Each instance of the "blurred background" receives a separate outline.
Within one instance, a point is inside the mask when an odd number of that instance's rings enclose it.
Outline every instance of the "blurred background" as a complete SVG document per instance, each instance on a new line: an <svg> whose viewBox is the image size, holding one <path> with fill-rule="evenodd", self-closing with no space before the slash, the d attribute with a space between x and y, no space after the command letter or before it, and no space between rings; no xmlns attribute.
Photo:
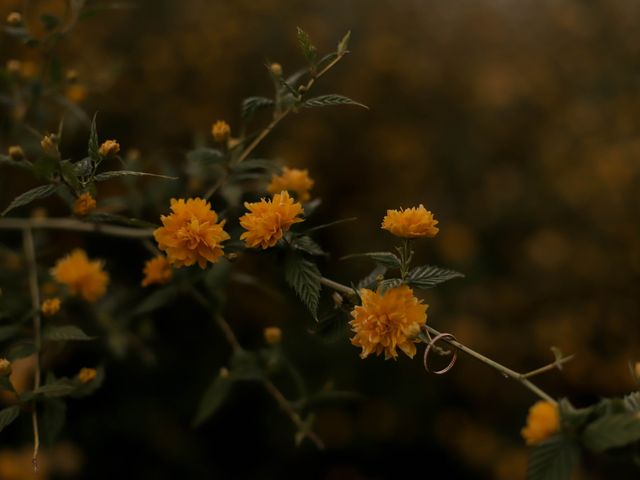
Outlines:
<svg viewBox="0 0 640 480"><path fill-rule="evenodd" d="M640 211L640 3L630 0L456 0L367 0L310 2L298 0L136 0L135 7L105 12L82 21L60 47L61 68L77 70L78 83L66 90L63 150L78 160L86 149L89 117L98 110L100 138L118 138L123 151L153 171L170 164L179 170L189 149L208 138L212 121L223 119L239 129L242 98L272 93L264 62L281 62L286 75L303 65L295 34L296 25L306 29L321 53L332 50L345 31L351 30L350 55L319 83L314 93L341 93L371 108L339 107L305 111L284 121L256 153L309 171L316 182L313 195L323 199L316 222L354 216L359 220L321 232L320 239L332 255L320 265L325 275L348 284L371 270L366 261L338 261L344 254L393 248L394 238L378 228L387 209L425 204L441 223L438 237L417 243L417 261L457 269L467 276L424 294L431 325L516 370L529 371L553 360L551 345L577 357L560 372L545 374L538 383L555 397L567 396L579 407L636 388L627 364L640 358L640 233L638 218ZM284 330L283 347L313 389L329 385L363 394L362 400L320 406L315 427L329 448L320 453L309 444L294 447L292 425L261 387L242 383L215 418L196 431L188 427L199 397L230 353L213 324L186 299L133 326L143 340L140 348L108 355L106 384L95 396L70 404L67 424L59 444L48 451L51 478L250 478L387 479L422 471L425 477L515 480L525 477L527 452L519 433L533 399L531 393L464 355L451 372L441 377L426 374L419 358L385 362L377 357L360 360L345 331L334 343L313 334L314 322L280 279L273 261L253 258L238 264L274 287L278 294L232 284L227 315L247 345L260 346L263 326L278 325ZM136 285L145 252L132 242L66 233L47 237L68 246L82 245L111 265L113 283ZM29 478L30 425L25 421L1 434L0 479ZM637 478L632 466L610 459L590 457L576 479ZM7 168L0 171L1 206L33 183ZM40 59L7 35L0 37L0 62L18 58L27 67ZM66 360L87 363L113 351L113 341L72 351ZM22 114L5 107L0 112L1 148L17 142L8 120ZM152 222L165 212L170 191L141 214ZM0 14L23 8L21 1L3 0ZM39 8L64 9L64 1L33 1ZM40 128L55 131L59 117L42 117ZM269 120L262 117L250 125L255 130ZM49 213L67 214L62 204ZM8 246L17 240L2 232Z"/></svg>

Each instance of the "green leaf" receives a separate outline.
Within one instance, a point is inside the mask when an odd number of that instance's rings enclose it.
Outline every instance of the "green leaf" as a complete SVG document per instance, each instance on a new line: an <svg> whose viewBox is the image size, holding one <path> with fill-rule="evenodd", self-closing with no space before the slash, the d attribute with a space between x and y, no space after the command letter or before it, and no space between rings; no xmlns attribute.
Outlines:
<svg viewBox="0 0 640 480"><path fill-rule="evenodd" d="M37 351L33 342L34 341L26 340L13 345L9 348L6 354L6 358L12 361L32 355Z"/></svg>
<svg viewBox="0 0 640 480"><path fill-rule="evenodd" d="M328 255L327 254L318 243L315 242L311 237L304 235L294 237L291 242L291 246L295 249L305 252L311 255L320 256Z"/></svg>
<svg viewBox="0 0 640 480"><path fill-rule="evenodd" d="M41 428L41 436L45 445L50 446L54 444L62 429L66 420L66 404L64 400L57 398L50 399L46 399L42 402L43 406L41 420L40 424Z"/></svg>
<svg viewBox="0 0 640 480"><path fill-rule="evenodd" d="M623 398L624 404L628 411L633 412L640 412L640 392L635 392L628 395Z"/></svg>
<svg viewBox="0 0 640 480"><path fill-rule="evenodd" d="M48 184L31 189L25 192L13 199L9 206L4 210L0 216L3 216L10 211L18 207L26 205L38 199L46 198L56 192L58 185Z"/></svg>
<svg viewBox="0 0 640 480"><path fill-rule="evenodd" d="M390 268L401 269L401 259L394 254L390 252L367 252L369 253L353 254L342 257L342 259L345 259L361 257L369 257L377 264L384 267Z"/></svg>
<svg viewBox="0 0 640 480"><path fill-rule="evenodd" d="M558 409L563 427L575 430L582 428L592 415L594 411L594 407L592 407L577 409L571 405L567 398L561 398L558 404Z"/></svg>
<svg viewBox="0 0 640 480"><path fill-rule="evenodd" d="M408 274L407 280L410 285L417 288L431 288L454 278L460 278L465 276L458 272L451 270L428 265L415 267Z"/></svg>
<svg viewBox="0 0 640 480"><path fill-rule="evenodd" d="M134 227L154 229L159 227L156 224L135 218L129 218L121 215L104 212L92 212L83 219L88 222L105 223L115 223Z"/></svg>
<svg viewBox="0 0 640 480"><path fill-rule="evenodd" d="M67 160L65 160L60 163L60 169L62 176L67 183L76 191L80 190L81 186L80 182L77 177L75 165Z"/></svg>
<svg viewBox="0 0 640 480"><path fill-rule="evenodd" d="M300 47L305 57L311 66L315 65L317 58L317 51L316 47L312 44L309 36L306 32L299 27L297 27L297 36Z"/></svg>
<svg viewBox="0 0 640 480"><path fill-rule="evenodd" d="M609 449L620 447L636 442L640 440L640 413L634 412L630 413L626 413L607 415L596 420L587 426L584 431L582 437L584 445L590 450L597 452L602 452Z"/></svg>
<svg viewBox="0 0 640 480"><path fill-rule="evenodd" d="M19 415L20 411L20 407L15 405L10 407L0 410L0 432L6 427L14 421Z"/></svg>
<svg viewBox="0 0 640 480"><path fill-rule="evenodd" d="M304 258L300 255L292 254L287 259L285 263L285 278L287 282L294 290L316 320L321 288L320 279L321 275L316 265L312 262Z"/></svg>
<svg viewBox="0 0 640 480"><path fill-rule="evenodd" d="M56 398L71 395L79 386L78 382L65 377L63 377L51 383L46 384L39 387L32 392L36 395L41 395L48 398Z"/></svg>
<svg viewBox="0 0 640 480"><path fill-rule="evenodd" d="M72 325L65 325L63 326L50 326L44 329L43 334L43 339L49 341L88 341L93 340L97 337L92 337L85 334L79 327Z"/></svg>
<svg viewBox="0 0 640 480"><path fill-rule="evenodd" d="M386 279L381 282L379 286L379 293L382 294L386 293L389 289L395 288L405 283L402 279L398 278L394 278L390 279Z"/></svg>
<svg viewBox="0 0 640 480"><path fill-rule="evenodd" d="M7 165L19 168L30 171L34 170L32 164L26 161L18 161L14 160L10 157L5 155L0 155L0 165L6 164Z"/></svg>
<svg viewBox="0 0 640 480"><path fill-rule="evenodd" d="M87 176L91 174L93 164L91 158L86 157L74 163L73 166L75 175L82 176Z"/></svg>
<svg viewBox="0 0 640 480"><path fill-rule="evenodd" d="M281 169L281 167L272 161L265 159L248 159L232 167L234 174L250 172L254 170L261 170L265 171L269 173L274 172L279 172Z"/></svg>
<svg viewBox="0 0 640 480"><path fill-rule="evenodd" d="M527 480L569 480L572 472L579 460L580 452L579 447L569 440L559 435L556 435L541 443L534 448L530 456L527 472Z"/></svg>
<svg viewBox="0 0 640 480"><path fill-rule="evenodd" d="M359 290L362 288L373 289L377 288L378 278L382 276L383 277L387 270L387 268L383 266L377 265L370 274L360 280L357 285L355 289Z"/></svg>
<svg viewBox="0 0 640 480"><path fill-rule="evenodd" d="M130 171L126 170L121 170L117 171L109 171L101 173L95 176L94 179L97 182L108 180L119 177L126 176L148 176L166 179L171 180L177 180L178 177L167 176L163 175L150 173L146 172Z"/></svg>
<svg viewBox="0 0 640 480"><path fill-rule="evenodd" d="M193 422L194 427L198 426L210 418L220 407L224 402L228 395L232 383L231 379L218 375L209 387L204 394L197 409L197 412Z"/></svg>
<svg viewBox="0 0 640 480"><path fill-rule="evenodd" d="M341 55L347 52L348 50L348 46L351 34L351 31L349 30L340 41L337 48L337 55Z"/></svg>
<svg viewBox="0 0 640 480"><path fill-rule="evenodd" d="M230 377L234 380L259 380L264 378L265 374L255 353L244 350L237 350L232 356L230 364Z"/></svg>
<svg viewBox="0 0 640 480"><path fill-rule="evenodd" d="M259 110L273 106L276 103L271 99L264 97L256 96L245 98L245 100L242 103L242 116L245 120L249 118Z"/></svg>
<svg viewBox="0 0 640 480"><path fill-rule="evenodd" d="M7 340L17 335L21 328L17 325L7 325L5 326L1 326L0 329L0 342Z"/></svg>
<svg viewBox="0 0 640 480"><path fill-rule="evenodd" d="M303 102L301 106L308 108L329 106L338 105L351 105L358 106L367 109L369 108L365 105L355 101L345 96L340 95L336 94L329 94L308 99Z"/></svg>
<svg viewBox="0 0 640 480"><path fill-rule="evenodd" d="M92 119L91 123L89 140L88 145L88 156L96 162L100 162L101 159L99 153L99 143L97 131L96 122L97 113L95 113Z"/></svg>
<svg viewBox="0 0 640 480"><path fill-rule="evenodd" d="M48 155L38 158L33 165L33 171L40 177L45 179L49 179L53 173L58 171L59 164L57 159Z"/></svg>
<svg viewBox="0 0 640 480"><path fill-rule="evenodd" d="M186 156L188 160L192 162L205 163L209 164L212 163L216 164L225 162L225 156L223 152L217 149L209 148L199 148L188 152Z"/></svg>

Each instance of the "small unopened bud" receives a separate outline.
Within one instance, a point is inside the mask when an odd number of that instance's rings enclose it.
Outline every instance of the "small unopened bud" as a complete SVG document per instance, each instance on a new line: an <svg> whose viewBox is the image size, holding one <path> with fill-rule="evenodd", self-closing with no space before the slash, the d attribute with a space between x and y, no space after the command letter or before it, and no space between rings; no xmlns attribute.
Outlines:
<svg viewBox="0 0 640 480"><path fill-rule="evenodd" d="M46 316L52 316L59 312L60 308L61 302L59 298L52 298L46 300L42 302L41 308L41 312Z"/></svg>
<svg viewBox="0 0 640 480"><path fill-rule="evenodd" d="M280 343L282 338L282 330L278 327L268 327L264 329L264 337L266 342L270 345L275 345Z"/></svg>
<svg viewBox="0 0 640 480"><path fill-rule="evenodd" d="M226 255L226 257L229 261L233 262L234 261L239 257L238 253L233 252Z"/></svg>
<svg viewBox="0 0 640 480"><path fill-rule="evenodd" d="M118 142L114 140L105 140L99 148L98 152L100 156L104 157L108 157L117 155L120 150L120 146Z"/></svg>
<svg viewBox="0 0 640 480"><path fill-rule="evenodd" d="M56 156L58 153L58 144L56 136L53 134L47 134L42 138L41 142L41 146L46 153Z"/></svg>
<svg viewBox="0 0 640 480"><path fill-rule="evenodd" d="M14 160L18 161L24 159L25 155L23 149L19 146L10 146L8 149L8 153L10 157Z"/></svg>
<svg viewBox="0 0 640 480"><path fill-rule="evenodd" d="M227 141L230 136L231 130L229 124L222 120L220 120L215 122L212 126L212 135L215 141L222 143Z"/></svg>
<svg viewBox="0 0 640 480"><path fill-rule="evenodd" d="M221 367L219 371L219 377L224 379L229 378L230 374L230 371L225 367Z"/></svg>
<svg viewBox="0 0 640 480"><path fill-rule="evenodd" d="M96 201L89 192L84 192L75 200L73 209L75 214L79 216L85 216L95 209L96 205Z"/></svg>
<svg viewBox="0 0 640 480"><path fill-rule="evenodd" d="M282 76L283 70L282 71L282 66L278 63L272 63L270 66L270 70L273 75L277 77L278 77Z"/></svg>
<svg viewBox="0 0 640 480"><path fill-rule="evenodd" d="M4 358L0 358L0 376L7 376L11 375L12 371L12 368L11 363L8 359Z"/></svg>
<svg viewBox="0 0 640 480"><path fill-rule="evenodd" d="M96 378L97 374L96 370L92 368L87 368L85 367L80 370L77 376L78 379L81 383L86 384L92 381Z"/></svg>
<svg viewBox="0 0 640 480"><path fill-rule="evenodd" d="M22 22L22 15L18 12L13 12L9 13L6 20L9 25L12 26L19 26Z"/></svg>

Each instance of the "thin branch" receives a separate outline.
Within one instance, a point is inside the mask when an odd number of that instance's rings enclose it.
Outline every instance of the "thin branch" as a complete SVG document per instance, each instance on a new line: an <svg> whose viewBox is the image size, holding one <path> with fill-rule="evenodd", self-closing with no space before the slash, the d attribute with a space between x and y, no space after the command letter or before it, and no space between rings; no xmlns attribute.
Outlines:
<svg viewBox="0 0 640 480"><path fill-rule="evenodd" d="M18 229L22 230L27 229L50 229L67 230L98 233L113 236L129 238L148 238L153 236L153 229L125 227L107 224L87 222L71 218L0 218L0 230L6 229L13 230Z"/></svg>
<svg viewBox="0 0 640 480"><path fill-rule="evenodd" d="M560 369L562 365L572 360L576 355L568 355L568 356L560 358L553 362L549 364L529 372L521 375L524 378L529 378L549 371L557 368Z"/></svg>
<svg viewBox="0 0 640 480"><path fill-rule="evenodd" d="M28 277L33 309L34 342L36 351L36 360L34 380L34 391L39 388L41 380L40 357L40 352L42 343L41 332L40 297L37 274L37 267L35 250L32 231L28 228L23 229L23 244L28 266ZM38 423L37 405L34 400L32 416L32 422L34 438L34 446L32 460L34 471L38 471L38 465L37 461L40 443Z"/></svg>

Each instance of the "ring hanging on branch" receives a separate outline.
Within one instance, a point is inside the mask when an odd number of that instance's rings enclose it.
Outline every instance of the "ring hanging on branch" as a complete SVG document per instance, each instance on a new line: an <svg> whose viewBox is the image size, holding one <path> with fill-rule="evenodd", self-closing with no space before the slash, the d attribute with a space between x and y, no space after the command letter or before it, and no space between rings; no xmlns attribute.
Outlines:
<svg viewBox="0 0 640 480"><path fill-rule="evenodd" d="M430 353L435 350L442 350L435 345L439 340L447 341L451 340L455 341L456 340L455 336L449 333L441 333L432 338L427 332L428 341L424 352L423 362L425 370L430 373L437 375L441 375L446 373L452 369L457 360L458 348L452 345L453 349L452 351L438 353L446 355L451 354L451 360L447 366L439 370L431 370L428 362Z"/></svg>

